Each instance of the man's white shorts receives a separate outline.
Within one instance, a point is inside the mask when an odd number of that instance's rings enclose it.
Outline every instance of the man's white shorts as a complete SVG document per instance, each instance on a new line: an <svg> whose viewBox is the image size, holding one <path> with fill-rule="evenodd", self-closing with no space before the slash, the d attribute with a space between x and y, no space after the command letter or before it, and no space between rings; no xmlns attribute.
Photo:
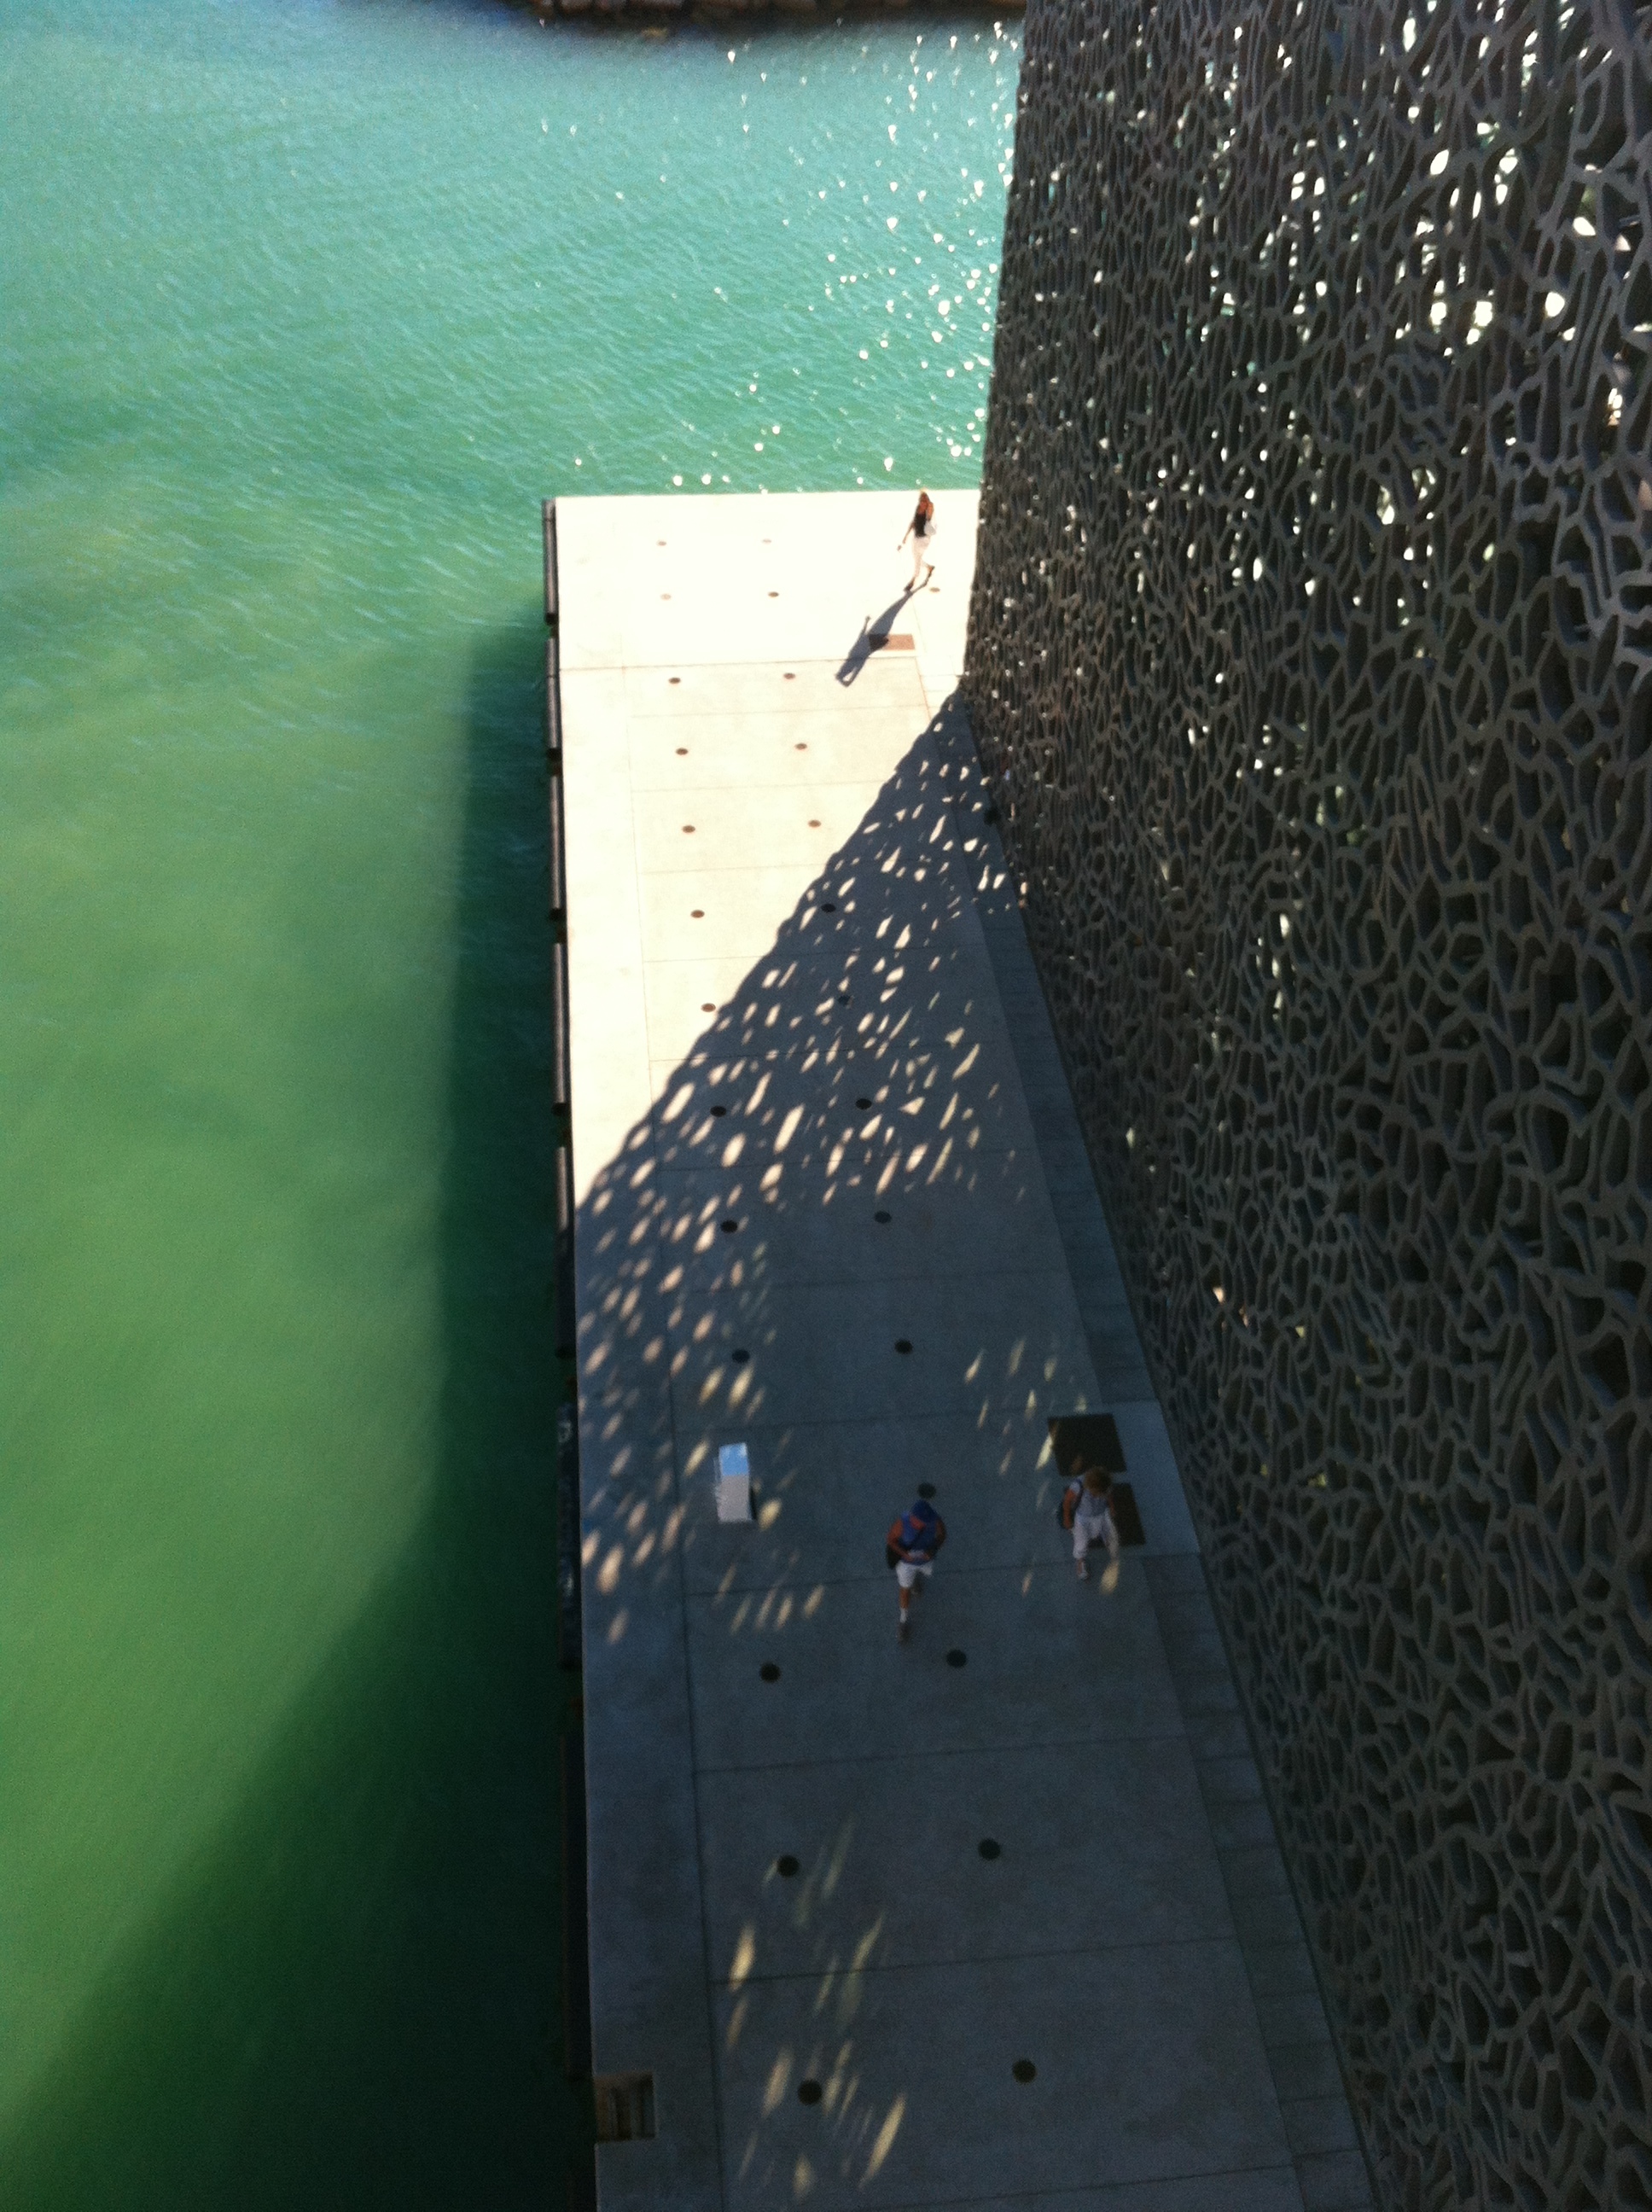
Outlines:
<svg viewBox="0 0 1652 2212"><path fill-rule="evenodd" d="M928 1577L932 1571L932 1563L920 1563L904 1560L896 1561L897 1585L903 1589L913 1589L920 1576Z"/></svg>

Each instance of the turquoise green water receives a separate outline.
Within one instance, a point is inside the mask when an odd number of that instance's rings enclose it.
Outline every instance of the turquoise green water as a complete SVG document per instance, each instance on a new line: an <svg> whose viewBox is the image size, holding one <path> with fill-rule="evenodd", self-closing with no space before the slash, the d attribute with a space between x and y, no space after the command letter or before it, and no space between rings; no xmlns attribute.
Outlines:
<svg viewBox="0 0 1652 2212"><path fill-rule="evenodd" d="M0 921L0 2202L22 2208L533 2205L556 2202L577 2116L562 2080L556 1747L570 1686L554 1668L550 1436L561 1379L552 1358L537 501L543 493L968 483L976 475L1017 46L981 16L829 28L592 37L502 13L411 7L12 0L0 22L0 811L5 861Z"/></svg>

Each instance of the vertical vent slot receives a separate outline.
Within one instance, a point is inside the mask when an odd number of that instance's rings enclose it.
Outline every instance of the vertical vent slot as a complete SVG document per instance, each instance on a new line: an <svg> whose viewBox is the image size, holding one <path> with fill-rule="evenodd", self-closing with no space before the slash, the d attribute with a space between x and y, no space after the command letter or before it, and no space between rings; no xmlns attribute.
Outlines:
<svg viewBox="0 0 1652 2212"><path fill-rule="evenodd" d="M652 2139L656 2132L653 2077L651 2072L598 2076L593 2082L597 2139L600 2143Z"/></svg>

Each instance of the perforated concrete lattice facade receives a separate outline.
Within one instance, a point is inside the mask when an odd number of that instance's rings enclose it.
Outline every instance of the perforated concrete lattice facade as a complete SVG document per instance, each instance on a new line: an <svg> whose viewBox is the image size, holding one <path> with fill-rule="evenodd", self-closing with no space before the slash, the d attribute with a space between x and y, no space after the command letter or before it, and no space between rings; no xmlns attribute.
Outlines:
<svg viewBox="0 0 1652 2212"><path fill-rule="evenodd" d="M966 688L1052 1006L1236 1657L1381 2187L1401 2206L1652 2206L1652 1867L1649 1249L1652 1243L1652 42L1647 11L1624 5L1259 6L1169 0L1155 8L1037 3L1029 10Z"/></svg>

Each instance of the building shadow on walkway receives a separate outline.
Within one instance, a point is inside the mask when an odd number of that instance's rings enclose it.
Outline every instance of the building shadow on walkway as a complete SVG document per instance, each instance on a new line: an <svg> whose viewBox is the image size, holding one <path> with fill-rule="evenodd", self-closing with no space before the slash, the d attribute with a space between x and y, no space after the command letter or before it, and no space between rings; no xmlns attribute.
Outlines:
<svg viewBox="0 0 1652 2212"><path fill-rule="evenodd" d="M552 1328L544 779L538 690L544 626L530 611L480 643L469 687L446 1155L440 1225L443 1382L431 1504L393 1571L295 1707L236 1811L93 1990L0 2148L0 2199L10 2212L404 2212L556 2205L581 2124L562 2078L559 2037L556 1732L564 1679L556 1672L552 1449L556 1388Z"/></svg>
<svg viewBox="0 0 1652 2212"><path fill-rule="evenodd" d="M662 1620L687 1609L701 1851L726 2179L732 2202L789 2203L801 2156L832 2202L865 2185L935 2119L908 2117L917 2063L864 2048L865 2021L903 2002L890 1975L909 1921L865 1816L878 1778L851 1765L823 1781L798 1856L777 1871L764 1836L768 1811L790 1786L767 1769L862 1758L892 1737L935 1751L971 1746L948 1643L976 1643L975 1673L1012 1743L1093 1729L1092 1709L1060 1697L1060 1668L1090 1668L1126 1710L1133 1637L1155 1637L1142 1583L1090 1607L1078 1628L1052 1624L1048 1577L1071 1582L1045 1415L1094 1403L1090 1362L981 927L982 907L1012 909L962 706L954 700L916 737L854 830L774 925L772 946L709 1006L711 966L694 957L695 929L725 900L753 896L726 875L683 874L680 956L656 958L647 979L651 1036L699 1035L653 1072L652 1114L587 1182L581 1213L580 1419L586 1480L586 1663L594 1707L618 1711L653 1672ZM923 1480L936 1484L952 1540L911 1647L898 1650L883 1532ZM593 1798L592 1837L615 1927L651 1910L673 1871L655 1867L630 1799L609 1832ZM756 1523L720 1525L714 1496L719 1446L745 1442L757 1483ZM670 924L674 878L653 874L644 902ZM809 2112L796 2093L812 2082L824 2109Z"/></svg>
<svg viewBox="0 0 1652 2212"><path fill-rule="evenodd" d="M981 1419L1049 1388L1066 1362L1082 1374L1088 1358L1078 1339L1029 1340L1005 1287L1017 1272L1065 1276L1062 1256L990 964L972 915L971 870L986 860L978 781L961 707L948 705L887 780L859 828L776 925L773 941L678 1060L656 1066L653 1113L592 1181L580 1216L581 1248L604 1287L581 1328L581 1391L591 1411L632 1374L651 1384L669 1370L677 1421L714 1427L870 1413L905 1401ZM878 1378L848 1372L861 1322L888 1287L932 1276L961 1232L960 1266L939 1293L966 1306L935 1370L889 1368L899 1336L878 1340ZM841 1341L787 1345L797 1293L836 1286L850 1327ZM668 1032L670 964L652 969L651 1027ZM685 956L680 990L696 993L703 971ZM961 785L969 819L957 817Z"/></svg>

